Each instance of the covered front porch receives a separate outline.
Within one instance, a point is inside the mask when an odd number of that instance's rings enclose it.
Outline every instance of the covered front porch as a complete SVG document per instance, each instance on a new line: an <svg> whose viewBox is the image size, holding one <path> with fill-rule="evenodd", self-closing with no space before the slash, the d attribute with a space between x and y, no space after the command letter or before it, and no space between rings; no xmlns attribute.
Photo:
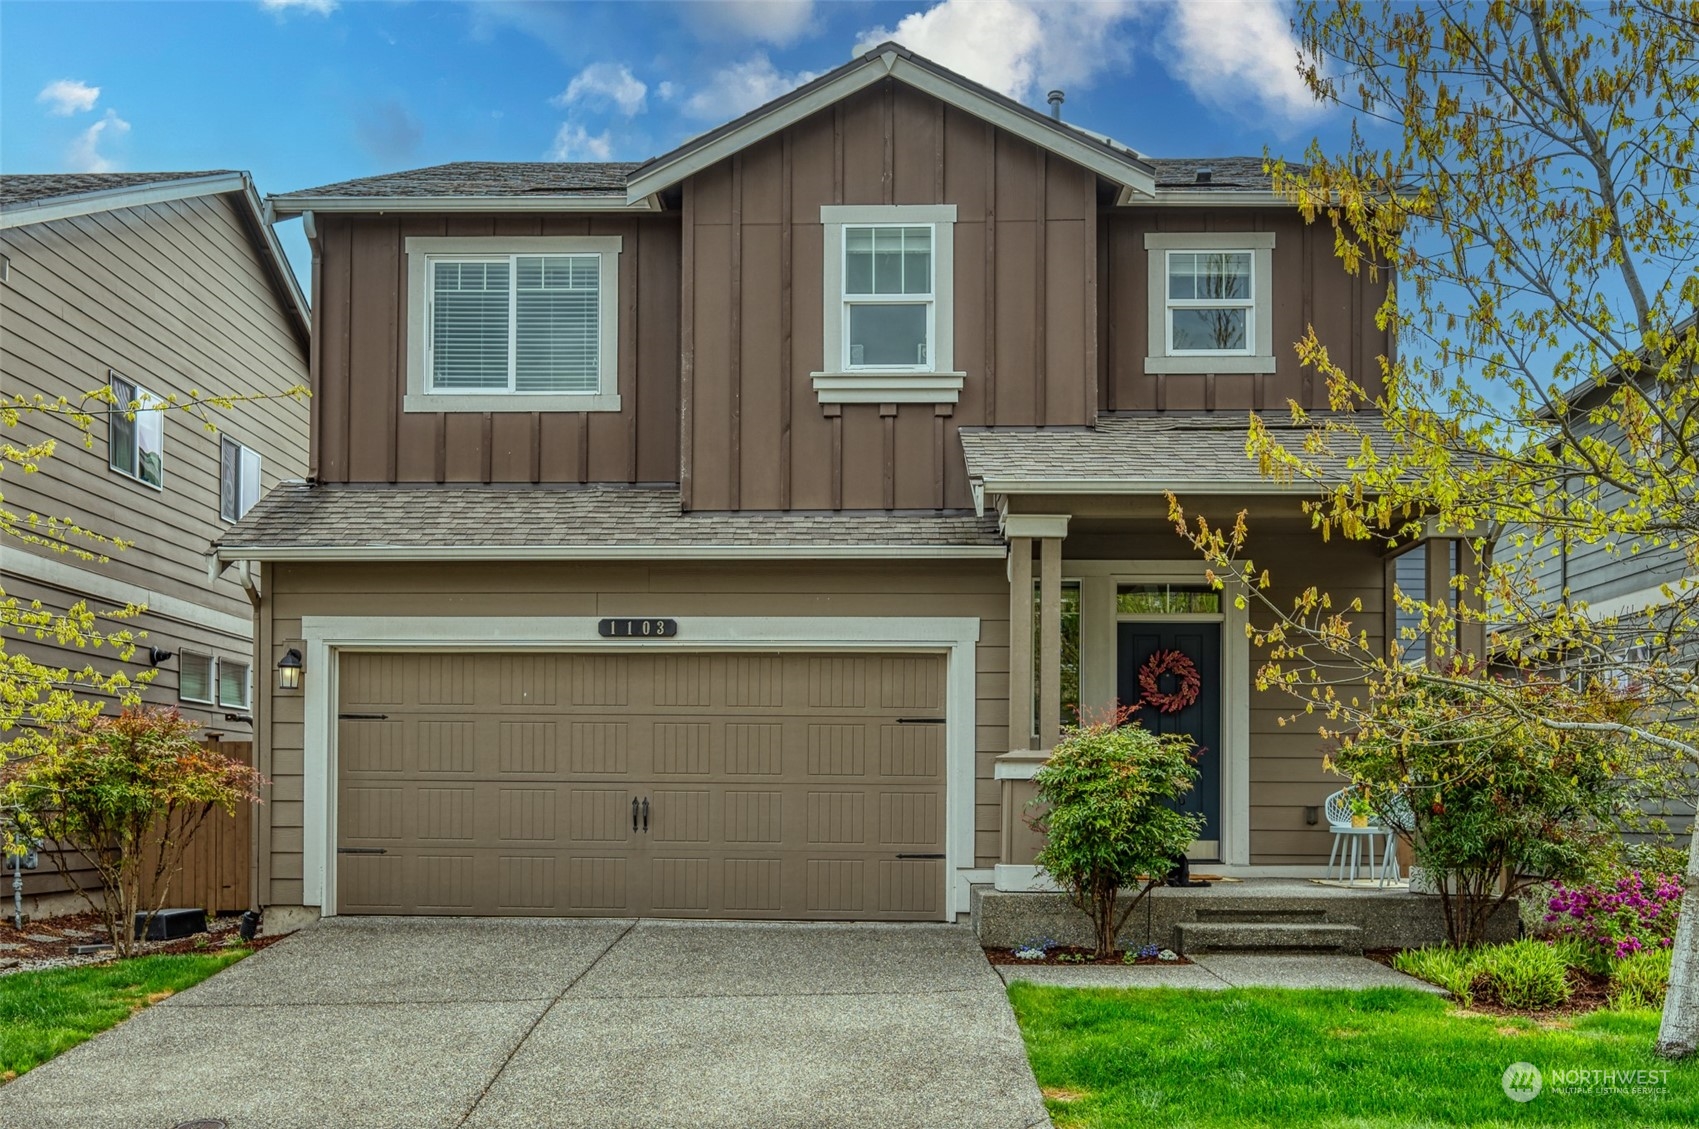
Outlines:
<svg viewBox="0 0 1699 1129"><path fill-rule="evenodd" d="M1281 690L1257 690L1254 675L1266 656L1254 643L1251 628L1266 625L1309 587L1327 594L1380 654L1392 646L1406 661L1421 661L1421 641L1395 607L1394 585L1430 600L1449 599L1455 577L1472 566L1465 543L1435 536L1387 553L1379 543L1322 538L1301 506L1317 485L1266 480L1244 456L1245 424L1238 420L1115 417L1088 432L963 433L970 474L984 507L997 512L1008 545L1010 745L991 765L1001 819L990 893L1042 892L1055 889L1033 863L1041 842L1027 821L1037 774L1067 723L1134 705L1129 721L1194 739L1200 776L1185 806L1203 818L1203 831L1187 853L1195 869L1243 884L1276 879L1305 886L1221 887L1236 896L1353 896L1355 889L1318 894L1335 840L1323 804L1345 782L1323 769L1322 719ZM1227 527L1243 511L1250 531L1248 554L1271 584L1257 593L1214 579L1205 561L1176 530L1166 495L1172 489L1189 516ZM1326 675L1348 697L1359 672L1343 667ZM1186 892L1162 891L1165 902Z"/></svg>

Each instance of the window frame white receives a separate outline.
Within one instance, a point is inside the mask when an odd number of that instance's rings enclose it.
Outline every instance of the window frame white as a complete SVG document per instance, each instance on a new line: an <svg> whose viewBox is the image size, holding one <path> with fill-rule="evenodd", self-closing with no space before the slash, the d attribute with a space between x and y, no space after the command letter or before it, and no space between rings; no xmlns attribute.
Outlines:
<svg viewBox="0 0 1699 1129"><path fill-rule="evenodd" d="M258 451L226 435L221 435L219 451L219 518L226 524L233 524L242 519L257 503L263 488L263 458ZM225 450L232 447L236 453L236 471L234 516L228 516L226 510L224 467ZM245 507L242 503L247 479L246 468L249 455L253 459L254 487L254 501Z"/></svg>
<svg viewBox="0 0 1699 1129"><path fill-rule="evenodd" d="M822 369L810 375L820 404L863 403L956 403L966 376L954 364L954 288L953 284L955 205L822 205L823 244ZM928 363L921 365L849 365L849 319L851 304L917 304L911 295L876 295L851 299L845 294L848 230L853 227L924 227L932 228L930 305L928 315Z"/></svg>
<svg viewBox="0 0 1699 1129"><path fill-rule="evenodd" d="M117 402L109 407L108 424L108 465L111 470L143 486L163 493L165 470L165 417L163 408L153 408L148 405L165 403L163 398L151 392L139 382L115 370L109 370L107 384ZM157 423L160 463L160 482L151 482L141 474L142 443L141 426L145 418ZM114 441L116 429L127 426L130 431L131 461L129 466L120 466L115 460L117 445ZM129 389L127 396L118 389L120 385ZM138 405L134 412L129 409L131 403Z"/></svg>
<svg viewBox="0 0 1699 1129"><path fill-rule="evenodd" d="M1161 252L1164 262L1164 306L1165 351L1167 356L1178 357L1194 356L1214 358L1252 356L1255 351L1257 316L1257 293L1254 251L1231 249L1208 251L1185 249L1168 249ZM1241 255L1249 259L1248 283L1249 293L1240 299L1210 298L1175 298L1169 290L1173 276L1173 260L1176 255ZM1246 318L1244 334L1245 345L1238 349L1181 349L1174 345L1174 314L1184 310L1244 310Z"/></svg>
<svg viewBox="0 0 1699 1129"><path fill-rule="evenodd" d="M1274 232L1172 232L1146 233L1144 239L1147 261L1147 354L1143 370L1148 374L1252 374L1276 372L1272 321ZM1221 253L1226 252L1248 253L1251 257L1251 302L1227 302L1211 299L1171 300L1168 291L1170 257L1176 253ZM1173 349L1171 311L1177 308L1227 308L1247 308L1246 349L1238 351L1178 350Z"/></svg>
<svg viewBox="0 0 1699 1129"><path fill-rule="evenodd" d="M405 412L597 412L621 410L621 398L618 391L619 357L620 260L624 238L617 236L494 236L490 237L407 237L404 243L408 272L407 390L402 407ZM546 392L481 389L447 390L433 386L431 361L432 263L444 261L481 262L507 261L510 265L510 285L514 285L517 257L536 255L593 255L598 257L598 318L597 389L593 392ZM516 304L509 303L508 373L510 389L515 381Z"/></svg>
<svg viewBox="0 0 1699 1129"><path fill-rule="evenodd" d="M906 372L929 373L934 371L932 359L935 355L937 319L937 223L884 222L880 223L844 223L838 231L842 241L839 286L841 305L841 371L848 373L873 372ZM849 239L852 231L866 230L874 233L875 244L879 230L905 231L923 228L929 232L929 274L927 290L922 294L899 293L891 294L865 293L852 294L849 290ZM851 321L854 308L872 306L924 306L926 318L925 344L928 361L911 365L855 363L849 354L853 349Z"/></svg>
<svg viewBox="0 0 1699 1129"><path fill-rule="evenodd" d="M217 705L218 689L218 660L215 655L190 649L180 649L178 657L178 698L181 703L208 706ZM207 673L207 697L203 698L191 697L185 692L183 676L186 662L191 658L205 660Z"/></svg>

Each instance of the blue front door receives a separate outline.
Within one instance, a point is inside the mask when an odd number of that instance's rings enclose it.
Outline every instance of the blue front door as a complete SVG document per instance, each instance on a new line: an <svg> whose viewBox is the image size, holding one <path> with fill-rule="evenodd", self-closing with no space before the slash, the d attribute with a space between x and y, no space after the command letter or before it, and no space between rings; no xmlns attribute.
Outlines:
<svg viewBox="0 0 1699 1129"><path fill-rule="evenodd" d="M1221 624L1217 622L1152 622L1120 622L1118 628L1117 696L1122 705L1140 702L1143 696L1139 678L1141 668L1155 653L1174 649L1189 658L1201 677L1196 700L1176 712L1165 712L1142 704L1129 720L1154 732L1184 734L1193 738L1199 776L1193 788L1178 805L1183 812L1204 815L1205 822L1197 838L1219 843L1220 827L1222 700ZM1158 692L1171 695L1179 687L1179 678L1167 673L1158 680Z"/></svg>

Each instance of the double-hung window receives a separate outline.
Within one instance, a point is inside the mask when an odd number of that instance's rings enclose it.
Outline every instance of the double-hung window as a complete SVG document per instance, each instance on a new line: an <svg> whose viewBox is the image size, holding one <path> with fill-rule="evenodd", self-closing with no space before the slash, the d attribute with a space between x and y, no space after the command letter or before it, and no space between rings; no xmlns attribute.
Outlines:
<svg viewBox="0 0 1699 1129"><path fill-rule="evenodd" d="M811 375L820 402L956 402L964 375L953 370L953 229L957 211L954 205L828 205L820 209L825 239L821 370Z"/></svg>
<svg viewBox="0 0 1699 1129"><path fill-rule="evenodd" d="M109 408L109 464L112 469L156 488L163 488L164 411L157 396L115 372L109 378L114 403Z"/></svg>
<svg viewBox="0 0 1699 1129"><path fill-rule="evenodd" d="M934 266L934 233L931 225L847 225L843 230L843 315L846 372L860 369L928 371L935 323Z"/></svg>
<svg viewBox="0 0 1699 1129"><path fill-rule="evenodd" d="M224 521L235 522L247 513L258 500L261 487L261 459L258 453L227 437L222 437L220 453L220 516Z"/></svg>
<svg viewBox="0 0 1699 1129"><path fill-rule="evenodd" d="M1274 235L1268 232L1165 232L1146 234L1149 293L1148 346L1145 371L1149 373L1273 373L1272 262Z"/></svg>
<svg viewBox="0 0 1699 1129"><path fill-rule="evenodd" d="M1250 251L1169 251L1165 252L1167 261L1166 310L1167 352L1171 355L1250 355L1255 319L1253 256Z"/></svg>
<svg viewBox="0 0 1699 1129"><path fill-rule="evenodd" d="M549 411L617 410L618 282L619 237L527 237L506 239L407 239L411 295L407 411Z"/></svg>

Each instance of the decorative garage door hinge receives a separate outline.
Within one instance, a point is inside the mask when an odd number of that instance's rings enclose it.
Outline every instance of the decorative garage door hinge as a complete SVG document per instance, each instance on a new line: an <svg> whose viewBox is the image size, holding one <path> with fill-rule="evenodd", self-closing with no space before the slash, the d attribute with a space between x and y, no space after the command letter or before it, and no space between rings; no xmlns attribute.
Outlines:
<svg viewBox="0 0 1699 1129"><path fill-rule="evenodd" d="M900 717L896 719L896 723L900 725L941 725L946 724L947 719L941 718Z"/></svg>
<svg viewBox="0 0 1699 1129"><path fill-rule="evenodd" d="M942 853L898 853L895 857L900 860L940 860L945 859L946 855Z"/></svg>
<svg viewBox="0 0 1699 1129"><path fill-rule="evenodd" d="M388 720L388 714L358 713L339 713L338 718L341 720Z"/></svg>

